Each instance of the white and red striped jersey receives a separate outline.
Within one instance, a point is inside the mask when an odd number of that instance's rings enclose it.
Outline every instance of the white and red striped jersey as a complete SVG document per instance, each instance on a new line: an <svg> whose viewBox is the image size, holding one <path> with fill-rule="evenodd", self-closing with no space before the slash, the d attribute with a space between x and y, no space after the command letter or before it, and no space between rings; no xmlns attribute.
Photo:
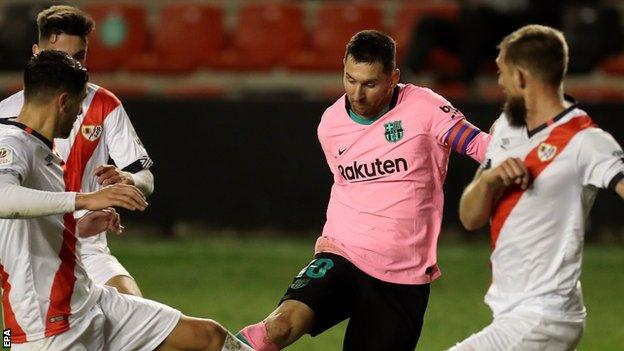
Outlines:
<svg viewBox="0 0 624 351"><path fill-rule="evenodd" d="M73 318L77 318L93 306L100 294L88 277L76 255L77 239L75 232L76 223L72 213L24 219L0 219L0 269L2 284L2 294L4 326L11 329L13 343L22 343L61 333L69 329ZM31 129L13 120L0 120L0 174L11 177L16 184L29 188L51 192L65 192L73 180L71 175L63 172L65 164L61 157L52 150L52 142ZM75 193L67 193L68 197L75 197Z"/></svg>
<svg viewBox="0 0 624 351"><path fill-rule="evenodd" d="M532 182L529 188L524 190L517 186L508 187L493 208L490 220L493 251L491 255L492 283L485 298L495 316L512 311L530 311L558 319L583 319L586 315L580 284L581 266L586 218L592 205L598 188L614 187L624 176L624 163L622 159L622 149L611 135L596 126L586 112L572 105L556 117L530 132L524 127L511 127L504 114L496 121L486 156L486 166L495 167L508 158L515 157L522 159L530 173Z"/></svg>
<svg viewBox="0 0 624 351"><path fill-rule="evenodd" d="M78 117L74 124L69 139L54 139L54 145L59 154L67 164L67 173L72 174L71 181L67 188L73 191L92 192L101 188L93 174L94 170L99 166L107 164L110 156L119 169L133 173L150 168L152 163L119 99L111 92L92 83L88 83L87 90L87 96L83 102L82 107L83 112ZM18 116L24 102L23 90L0 102L0 119ZM103 233L96 236L81 239L81 253L99 252L107 251L106 235Z"/></svg>

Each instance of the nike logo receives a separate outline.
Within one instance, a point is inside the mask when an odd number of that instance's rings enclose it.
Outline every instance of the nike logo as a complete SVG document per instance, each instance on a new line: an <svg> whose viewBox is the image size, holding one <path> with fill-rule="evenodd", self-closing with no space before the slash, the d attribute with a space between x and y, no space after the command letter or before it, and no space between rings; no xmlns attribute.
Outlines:
<svg viewBox="0 0 624 351"><path fill-rule="evenodd" d="M339 149L338 152L339 155L341 155L347 150L345 149Z"/></svg>

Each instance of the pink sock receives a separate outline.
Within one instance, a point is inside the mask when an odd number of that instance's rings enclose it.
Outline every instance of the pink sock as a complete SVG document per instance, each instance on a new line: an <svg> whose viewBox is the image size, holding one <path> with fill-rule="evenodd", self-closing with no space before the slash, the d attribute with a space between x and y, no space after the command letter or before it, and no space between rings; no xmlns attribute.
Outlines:
<svg viewBox="0 0 624 351"><path fill-rule="evenodd" d="M249 343L252 348L257 351L279 351L279 347L274 343L268 339L267 331L264 322L261 322L256 324L248 326L242 329L238 334L243 336L245 340Z"/></svg>

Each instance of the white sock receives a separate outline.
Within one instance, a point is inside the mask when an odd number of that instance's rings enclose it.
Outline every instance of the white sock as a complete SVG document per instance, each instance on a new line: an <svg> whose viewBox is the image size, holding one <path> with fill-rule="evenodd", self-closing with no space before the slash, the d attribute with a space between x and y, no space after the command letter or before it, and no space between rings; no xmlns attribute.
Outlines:
<svg viewBox="0 0 624 351"><path fill-rule="evenodd" d="M254 351L254 349L249 346L238 339L228 331L224 344L224 345L221 351Z"/></svg>

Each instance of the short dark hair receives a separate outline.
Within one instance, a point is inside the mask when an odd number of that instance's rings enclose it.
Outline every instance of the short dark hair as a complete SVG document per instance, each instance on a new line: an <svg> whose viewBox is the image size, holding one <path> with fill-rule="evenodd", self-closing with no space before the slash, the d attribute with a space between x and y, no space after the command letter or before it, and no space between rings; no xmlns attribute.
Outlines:
<svg viewBox="0 0 624 351"><path fill-rule="evenodd" d="M37 22L39 34L39 41L48 40L51 35L63 33L69 35L74 35L79 36L86 40L86 37L91 33L95 26L94 20L89 15L77 8L65 5L56 5L48 8L40 12L37 17Z"/></svg>
<svg viewBox="0 0 624 351"><path fill-rule="evenodd" d="M78 61L73 58L66 53L55 50L43 50L39 54L32 57L29 61L24 72L24 97L27 102L49 98L51 95L66 92L74 96L80 94L85 87L88 80L88 76L87 72Z"/></svg>
<svg viewBox="0 0 624 351"><path fill-rule="evenodd" d="M365 30L357 33L352 37L346 47L345 60L350 56L357 62L373 63L378 62L382 64L385 73L389 73L396 68L396 43L390 36L382 32L375 30Z"/></svg>
<svg viewBox="0 0 624 351"><path fill-rule="evenodd" d="M507 64L515 65L525 68L551 86L558 87L561 83L567 71L569 57L567 44L564 36L562 32L558 30L547 26L539 25L527 25L517 30L505 37L499 45L499 49L504 52L504 59Z"/></svg>

